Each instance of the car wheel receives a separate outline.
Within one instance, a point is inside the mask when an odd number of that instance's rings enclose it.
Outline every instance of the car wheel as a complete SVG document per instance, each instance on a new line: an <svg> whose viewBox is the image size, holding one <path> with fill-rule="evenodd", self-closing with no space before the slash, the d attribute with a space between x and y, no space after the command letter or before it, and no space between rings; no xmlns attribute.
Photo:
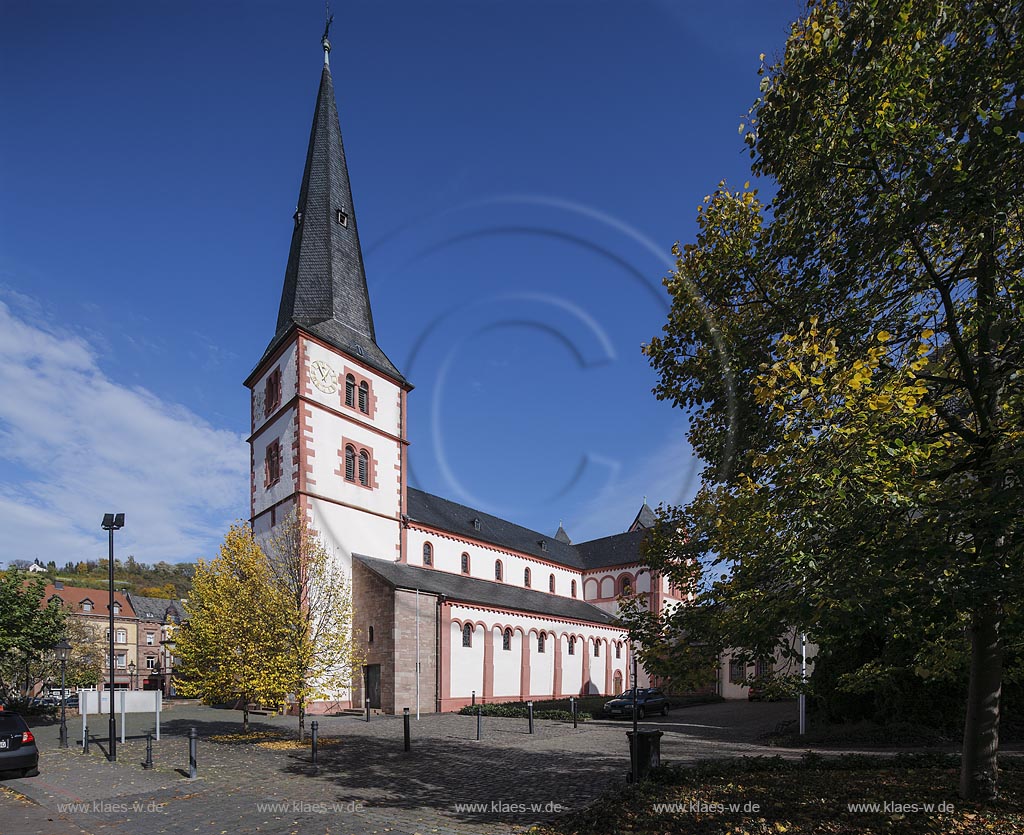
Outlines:
<svg viewBox="0 0 1024 835"><path fill-rule="evenodd" d="M31 767L33 768L24 769L22 772L22 777L34 777L39 776L40 773L38 767Z"/></svg>
<svg viewBox="0 0 1024 835"><path fill-rule="evenodd" d="M667 716L669 712L669 705L666 703L662 708L661 712L663 716Z"/></svg>
<svg viewBox="0 0 1024 835"><path fill-rule="evenodd" d="M645 712L645 708L642 706L638 708L637 715L639 720L643 720L646 714Z"/></svg>

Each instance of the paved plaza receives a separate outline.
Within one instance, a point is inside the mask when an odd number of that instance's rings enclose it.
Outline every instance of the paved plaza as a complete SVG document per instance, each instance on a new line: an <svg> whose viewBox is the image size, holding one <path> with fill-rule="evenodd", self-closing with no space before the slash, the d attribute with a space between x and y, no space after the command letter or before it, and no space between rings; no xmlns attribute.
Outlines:
<svg viewBox="0 0 1024 835"><path fill-rule="evenodd" d="M118 746L118 763L105 761L106 720L90 722L94 740L89 754L81 753L81 719L70 720L71 749L59 750L57 725L34 727L41 751L40 777L0 780L0 834L8 835L153 835L266 833L270 835L461 834L517 833L561 810L582 808L607 787L624 782L628 769L627 722L593 721L573 728L571 722L537 721L531 737L526 720L484 718L482 740L476 741L476 718L449 714L427 715L412 723L412 752L404 753L402 717L376 717L369 723L354 717L319 717L321 736L340 738L339 744L322 748L318 771L310 764L308 751L267 750L254 745L211 741L209 737L239 732L241 713L181 704L163 713L161 742L154 744L155 769L143 770L145 734L153 729L152 716L129 715L126 744ZM758 744L758 736L795 715L794 703L750 704L744 702L697 706L673 711L668 717L643 721L643 728L663 730L662 760L677 763L741 755L781 753ZM295 718L253 716L252 729L295 732ZM189 727L198 730L198 779L187 779Z"/></svg>

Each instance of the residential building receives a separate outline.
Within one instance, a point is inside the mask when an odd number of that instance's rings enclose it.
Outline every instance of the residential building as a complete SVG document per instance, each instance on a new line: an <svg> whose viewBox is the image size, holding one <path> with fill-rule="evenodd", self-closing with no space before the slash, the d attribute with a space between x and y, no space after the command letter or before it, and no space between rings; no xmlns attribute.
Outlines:
<svg viewBox="0 0 1024 835"><path fill-rule="evenodd" d="M128 592L128 597L138 618L138 688L146 690L161 690L165 696L173 695L173 671L174 659L168 643L172 638L174 630L188 618L182 600L145 597Z"/></svg>

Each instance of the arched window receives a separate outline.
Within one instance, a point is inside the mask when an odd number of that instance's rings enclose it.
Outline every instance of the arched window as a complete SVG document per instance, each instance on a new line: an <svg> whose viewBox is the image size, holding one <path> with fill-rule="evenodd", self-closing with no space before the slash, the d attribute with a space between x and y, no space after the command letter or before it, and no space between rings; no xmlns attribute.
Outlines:
<svg viewBox="0 0 1024 835"><path fill-rule="evenodd" d="M601 644L599 640L595 640L594 645L594 657L600 657L600 648Z"/></svg>
<svg viewBox="0 0 1024 835"><path fill-rule="evenodd" d="M472 624L466 623L463 628L462 641L463 647L472 647L473 628Z"/></svg>
<svg viewBox="0 0 1024 835"><path fill-rule="evenodd" d="M524 568L524 585L527 589L531 587L531 571L529 567Z"/></svg>
<svg viewBox="0 0 1024 835"><path fill-rule="evenodd" d="M464 574L470 574L470 558L468 553L462 553L461 558L461 572Z"/></svg>
<svg viewBox="0 0 1024 835"><path fill-rule="evenodd" d="M355 408L355 379L353 375L349 374L346 375L345 390L345 405L352 408Z"/></svg>
<svg viewBox="0 0 1024 835"><path fill-rule="evenodd" d="M358 409L365 414L369 414L368 384L364 381L359 384L358 401Z"/></svg>
<svg viewBox="0 0 1024 835"><path fill-rule="evenodd" d="M351 482L355 482L355 449L349 444L345 449L345 479Z"/></svg>
<svg viewBox="0 0 1024 835"><path fill-rule="evenodd" d="M367 453L364 449L359 452L359 481L361 485L369 487L369 458Z"/></svg>
<svg viewBox="0 0 1024 835"><path fill-rule="evenodd" d="M538 635L538 643L537 645L538 653L545 653L546 636L544 632L540 632Z"/></svg>
<svg viewBox="0 0 1024 835"><path fill-rule="evenodd" d="M501 560L496 560L494 569L495 579L498 581L502 581L503 577L503 568Z"/></svg>
<svg viewBox="0 0 1024 835"><path fill-rule="evenodd" d="M512 644L512 631L510 628L506 628L503 633L503 641L502 646L503 650L510 651Z"/></svg>
<svg viewBox="0 0 1024 835"><path fill-rule="evenodd" d="M622 577L620 581L620 595L628 595L632 593L632 580L628 575Z"/></svg>
<svg viewBox="0 0 1024 835"><path fill-rule="evenodd" d="M570 636L568 644L568 655L575 655L575 645L576 641L574 636Z"/></svg>
<svg viewBox="0 0 1024 835"><path fill-rule="evenodd" d="M423 565L426 566L432 566L433 562L433 549L431 543L425 542L422 549Z"/></svg>
<svg viewBox="0 0 1024 835"><path fill-rule="evenodd" d="M552 573L549 578L549 592L554 593L555 591L555 575Z"/></svg>
<svg viewBox="0 0 1024 835"><path fill-rule="evenodd" d="M622 642L616 642L615 647L615 659L621 659Z"/></svg>
<svg viewBox="0 0 1024 835"><path fill-rule="evenodd" d="M571 596L576 599L577 596L577 581L572 579L571 584Z"/></svg>

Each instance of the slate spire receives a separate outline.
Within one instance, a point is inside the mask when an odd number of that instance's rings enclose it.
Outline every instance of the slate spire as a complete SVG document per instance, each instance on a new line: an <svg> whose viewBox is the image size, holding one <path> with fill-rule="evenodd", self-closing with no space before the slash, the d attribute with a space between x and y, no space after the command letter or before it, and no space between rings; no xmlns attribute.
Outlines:
<svg viewBox="0 0 1024 835"><path fill-rule="evenodd" d="M332 77L328 63L330 48L325 32L323 40L324 61L296 211L275 336L265 356L273 351L295 325L401 382L402 376L377 345L346 160L341 134Z"/></svg>

